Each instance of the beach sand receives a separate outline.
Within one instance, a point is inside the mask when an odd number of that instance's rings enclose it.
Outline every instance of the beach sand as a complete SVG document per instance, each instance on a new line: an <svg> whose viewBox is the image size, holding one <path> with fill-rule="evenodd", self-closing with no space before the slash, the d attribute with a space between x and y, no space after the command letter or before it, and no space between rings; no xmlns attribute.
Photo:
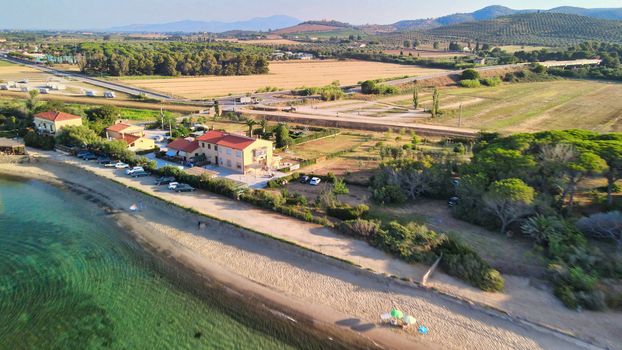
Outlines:
<svg viewBox="0 0 622 350"><path fill-rule="evenodd" d="M255 296L312 319L319 325L332 326L338 330L355 332L387 348L413 349L422 348L465 349L568 349L595 348L573 339L519 323L428 290L365 271L354 266L224 223L195 214L72 166L48 161L41 161L33 164L0 164L0 173L13 174L40 179L84 193L91 199L116 210L114 216L121 226L134 235L138 241L192 268L209 279L214 279L240 293ZM431 330L428 335L418 335L414 330L406 331L379 326L379 315L390 310L393 305L412 315ZM142 209L132 213L127 209L135 203ZM205 222L204 227L198 228L197 221Z"/></svg>

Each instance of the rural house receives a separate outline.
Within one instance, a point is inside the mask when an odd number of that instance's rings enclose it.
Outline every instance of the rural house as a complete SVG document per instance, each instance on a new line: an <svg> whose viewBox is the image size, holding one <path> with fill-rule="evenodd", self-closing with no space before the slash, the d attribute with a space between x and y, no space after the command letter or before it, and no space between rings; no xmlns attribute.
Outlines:
<svg viewBox="0 0 622 350"><path fill-rule="evenodd" d="M246 173L253 169L266 169L273 166L272 148L273 150L272 142L265 140L250 138L245 136L230 134L220 131L212 130L197 138L202 152L205 156L207 161L213 164L233 170L240 173Z"/></svg>
<svg viewBox="0 0 622 350"><path fill-rule="evenodd" d="M37 131L45 133L54 134L63 128L69 126L78 126L82 125L82 117L63 112L48 111L46 112L39 113L34 116L34 121L35 127Z"/></svg>
<svg viewBox="0 0 622 350"><path fill-rule="evenodd" d="M170 157L175 157L186 162L187 161L193 161L202 154L199 146L199 142L191 138L178 138L167 145L168 150L165 154Z"/></svg>
<svg viewBox="0 0 622 350"><path fill-rule="evenodd" d="M128 145L128 149L132 151L143 151L150 150L155 148L155 141L144 136L144 128L141 126L133 125L122 123L116 123L106 129L106 135L108 140L119 140L123 141Z"/></svg>

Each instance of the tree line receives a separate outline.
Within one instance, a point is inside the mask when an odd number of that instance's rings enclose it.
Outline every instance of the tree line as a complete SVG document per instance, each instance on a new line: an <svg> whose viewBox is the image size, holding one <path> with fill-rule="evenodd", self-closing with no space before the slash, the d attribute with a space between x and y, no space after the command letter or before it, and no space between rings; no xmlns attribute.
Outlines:
<svg viewBox="0 0 622 350"><path fill-rule="evenodd" d="M240 75L263 74L269 72L268 50L250 46L240 46L224 43L174 43L168 42L146 43L107 43L85 42L76 46L68 44L48 47L47 51L55 53L75 54L81 71L86 74L95 75L125 76L148 75L176 76L181 75L187 76L204 75Z"/></svg>

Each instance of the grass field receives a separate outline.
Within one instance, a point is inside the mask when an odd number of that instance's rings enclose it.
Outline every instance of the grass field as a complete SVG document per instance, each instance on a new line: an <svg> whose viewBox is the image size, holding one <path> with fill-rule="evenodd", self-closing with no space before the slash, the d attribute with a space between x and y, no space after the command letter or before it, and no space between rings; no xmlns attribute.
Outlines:
<svg viewBox="0 0 622 350"><path fill-rule="evenodd" d="M601 132L622 131L622 84L582 80L558 80L549 82L506 84L492 88L485 87L472 89L460 88L441 89L441 109L445 112L442 117L428 121L429 123L453 126L458 124L459 106L463 103L462 126L484 130L506 132L529 132L575 128L587 129ZM430 103L429 93L422 97L424 107L429 107ZM406 96L398 104L411 104L410 98Z"/></svg>
<svg viewBox="0 0 622 350"><path fill-rule="evenodd" d="M435 73L444 70L411 66L373 62L324 60L326 61L300 61L274 62L270 64L270 73L265 75L188 77L169 79L121 79L124 83L188 98L196 99L252 92L267 86L273 86L283 89L291 89L303 86L320 86L327 85L336 80L345 85L354 84L362 80L402 76L408 76Z"/></svg>

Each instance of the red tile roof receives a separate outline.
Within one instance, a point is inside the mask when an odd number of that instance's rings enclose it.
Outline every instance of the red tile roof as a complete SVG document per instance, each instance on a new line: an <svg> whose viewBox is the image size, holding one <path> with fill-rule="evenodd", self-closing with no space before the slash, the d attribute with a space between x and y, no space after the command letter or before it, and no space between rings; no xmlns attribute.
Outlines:
<svg viewBox="0 0 622 350"><path fill-rule="evenodd" d="M215 130L212 130L198 137L197 140L200 141L208 143L215 144L224 136L227 134L223 132Z"/></svg>
<svg viewBox="0 0 622 350"><path fill-rule="evenodd" d="M118 123L113 125L112 125L106 129L109 131L118 132L120 132L132 126L124 123Z"/></svg>
<svg viewBox="0 0 622 350"><path fill-rule="evenodd" d="M48 112L44 112L36 114L35 117L38 118L47 120L55 122L58 121L63 121L77 119L82 119L80 118L82 117L63 112L47 111Z"/></svg>
<svg viewBox="0 0 622 350"><path fill-rule="evenodd" d="M115 139L125 141L128 145L133 143L142 137L126 134L124 134L120 136L122 137L118 137Z"/></svg>
<svg viewBox="0 0 622 350"><path fill-rule="evenodd" d="M204 142L234 149L239 150L243 150L245 149L255 142L255 139L239 135L234 135L225 133L220 131L212 130L197 138L198 141Z"/></svg>
<svg viewBox="0 0 622 350"><path fill-rule="evenodd" d="M195 140L196 141L190 141L186 139L182 138L178 138L167 145L168 148L171 149L178 151L182 151L188 153L190 153L194 151L199 148L199 142Z"/></svg>

